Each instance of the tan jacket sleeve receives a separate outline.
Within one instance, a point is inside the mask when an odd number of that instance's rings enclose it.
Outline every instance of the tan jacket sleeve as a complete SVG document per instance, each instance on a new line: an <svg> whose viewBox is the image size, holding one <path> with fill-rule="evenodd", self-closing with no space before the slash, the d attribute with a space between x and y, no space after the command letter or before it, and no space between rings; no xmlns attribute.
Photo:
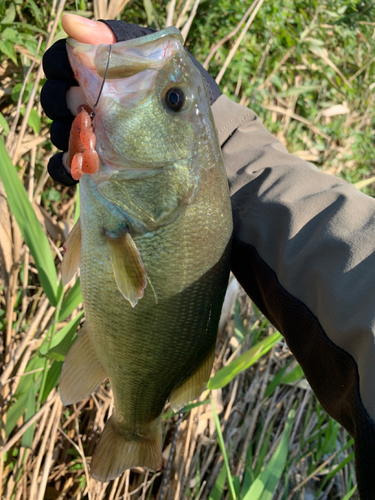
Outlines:
<svg viewBox="0 0 375 500"><path fill-rule="evenodd" d="M229 180L234 220L234 244L232 270L251 298L283 335L303 369L310 384L326 411L344 426L355 439L358 488L362 499L375 498L375 483L371 473L375 456L375 199L364 195L352 185L340 179L323 173L313 165L290 154L276 138L267 132L253 111L235 104L222 95L212 107Z"/></svg>

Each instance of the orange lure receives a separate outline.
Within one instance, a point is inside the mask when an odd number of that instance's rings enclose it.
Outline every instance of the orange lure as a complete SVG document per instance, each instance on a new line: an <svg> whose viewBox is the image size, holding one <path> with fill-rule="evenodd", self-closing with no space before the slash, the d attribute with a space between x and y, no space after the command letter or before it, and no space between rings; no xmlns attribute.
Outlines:
<svg viewBox="0 0 375 500"><path fill-rule="evenodd" d="M88 107L83 105L78 107L78 114L74 120L71 129L69 141L69 148L67 162L68 167L70 167L73 179L78 181L81 178L83 173L88 174L92 174L97 172L99 167L99 158L95 148L96 142L96 138L94 133L92 119L88 111L87 112Z"/></svg>

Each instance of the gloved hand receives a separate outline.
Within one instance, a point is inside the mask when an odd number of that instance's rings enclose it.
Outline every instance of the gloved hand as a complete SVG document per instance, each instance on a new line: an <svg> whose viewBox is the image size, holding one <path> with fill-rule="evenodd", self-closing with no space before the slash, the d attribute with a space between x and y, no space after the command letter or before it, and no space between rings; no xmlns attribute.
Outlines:
<svg viewBox="0 0 375 500"><path fill-rule="evenodd" d="M77 105L82 104L78 90L74 89L78 84L69 63L64 40L58 40L45 54L43 58L43 67L47 80L41 91L41 104L47 116L53 120L50 131L52 143L63 152L52 156L48 165L48 171L52 178L63 185L73 185L77 183L71 176L69 170L64 161L64 154L68 149L70 129L76 112ZM62 21L63 27L68 34L82 43L112 43L124 41L144 36L154 32L155 30L128 23L113 20L97 22L69 14L64 14ZM218 86L215 81L188 51L189 57L204 77L210 100L211 106L221 94ZM67 94L69 90L69 102L67 104ZM106 29L101 23L105 23Z"/></svg>

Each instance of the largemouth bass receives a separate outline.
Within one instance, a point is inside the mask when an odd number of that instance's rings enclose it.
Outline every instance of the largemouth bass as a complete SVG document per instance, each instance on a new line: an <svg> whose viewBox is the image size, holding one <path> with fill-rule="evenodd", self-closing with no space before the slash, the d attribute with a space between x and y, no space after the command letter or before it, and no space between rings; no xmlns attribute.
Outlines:
<svg viewBox="0 0 375 500"><path fill-rule="evenodd" d="M78 137L83 149L70 151L71 160L80 175L81 217L67 241L63 269L64 282L69 281L79 265L86 321L64 362L60 387L61 400L68 405L87 397L107 376L114 391L114 412L108 421L93 456L91 466L92 476L101 481L113 479L132 466L144 466L155 470L161 466L161 415L167 399L176 411L200 395L209 377L213 362L219 317L228 279L232 219L227 180L204 81L185 50L180 32L174 27L154 34L112 45L109 60L109 45L90 46L68 39L68 55L76 78L84 90L88 105L93 108L108 69L92 126L87 115L82 115L73 128L73 139ZM91 157L98 152L98 166L90 170Z"/></svg>

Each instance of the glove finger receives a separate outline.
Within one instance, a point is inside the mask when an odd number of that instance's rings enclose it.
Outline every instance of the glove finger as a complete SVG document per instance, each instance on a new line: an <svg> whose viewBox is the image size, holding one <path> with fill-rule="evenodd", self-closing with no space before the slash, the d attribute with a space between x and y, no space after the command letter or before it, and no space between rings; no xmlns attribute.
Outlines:
<svg viewBox="0 0 375 500"><path fill-rule="evenodd" d="M41 100L41 104L46 114L50 119L55 120L67 121L72 122L74 118L67 106L66 93L69 89L70 85L64 81L52 80L47 80L42 89L40 98Z"/></svg>
<svg viewBox="0 0 375 500"><path fill-rule="evenodd" d="M63 153L58 153L51 157L49 161L47 169L50 176L57 182L65 186L69 186L77 184L77 181L75 181L65 167L63 163Z"/></svg>
<svg viewBox="0 0 375 500"><path fill-rule="evenodd" d="M73 121L73 116L71 121L63 121L55 120L51 125L50 131L51 141L57 148L63 151L67 151L69 147L69 140L71 125Z"/></svg>
<svg viewBox="0 0 375 500"><path fill-rule="evenodd" d="M78 84L75 78L72 70L69 61L66 49L66 40L64 39L59 40L47 50L43 57L43 69L47 79L67 82L66 83L71 86L77 86Z"/></svg>
<svg viewBox="0 0 375 500"><path fill-rule="evenodd" d="M98 20L101 22L105 23L113 32L116 38L116 41L119 42L125 41L144 36L154 33L156 30L146 27L142 27L132 23L126 23L122 21L110 20Z"/></svg>

